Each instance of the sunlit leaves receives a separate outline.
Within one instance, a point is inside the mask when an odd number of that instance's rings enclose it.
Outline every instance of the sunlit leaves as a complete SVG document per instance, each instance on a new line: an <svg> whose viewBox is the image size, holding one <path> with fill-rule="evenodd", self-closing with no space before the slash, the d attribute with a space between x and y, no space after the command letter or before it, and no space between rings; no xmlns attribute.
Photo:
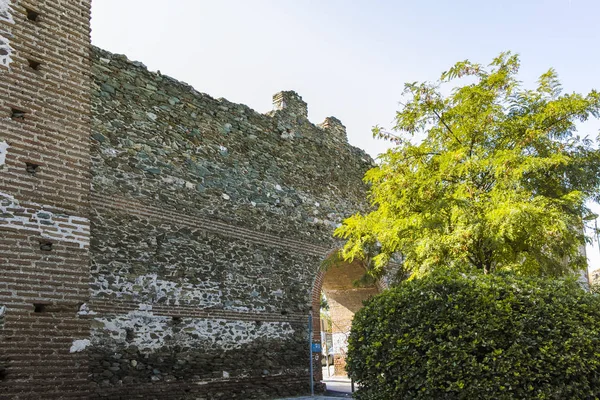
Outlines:
<svg viewBox="0 0 600 400"><path fill-rule="evenodd" d="M488 272L511 270L526 274L558 275L583 268L585 259L578 252L584 241L582 227L591 213L585 206L587 200L600 198L600 155L590 140L576 136L576 123L598 115L600 111L600 96L595 90L586 95L563 93L556 72L551 69L542 75L534 89L525 89L517 78L519 58L508 52L496 57L488 67L466 61L460 62L442 74L440 81L433 83L407 83L404 92L406 98L397 114L393 134L377 126L373 131L374 136L391 141L396 146L380 157L380 165L366 173L365 180L371 187L368 199L374 208L371 213L351 217L336 231L336 235L348 240L342 254L347 258L369 256L371 271L375 276L394 254L402 253L405 267L417 274L426 273L436 267L449 265L461 270L478 269ZM457 81L459 85L450 91L445 87Z"/></svg>

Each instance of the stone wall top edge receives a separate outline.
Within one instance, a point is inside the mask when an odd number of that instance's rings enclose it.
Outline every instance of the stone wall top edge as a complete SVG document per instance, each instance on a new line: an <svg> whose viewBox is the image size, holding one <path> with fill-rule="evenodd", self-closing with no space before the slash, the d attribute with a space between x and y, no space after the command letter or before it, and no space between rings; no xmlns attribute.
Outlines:
<svg viewBox="0 0 600 400"><path fill-rule="evenodd" d="M190 91L193 95L212 102L218 105L223 105L233 107L242 108L253 117L265 120L280 119L283 115L282 110L273 110L265 113L261 113L242 103L236 103L224 98L215 98L208 94L200 91L189 84L167 75L161 74L160 71L152 71L148 69L146 65L139 61L131 60L126 55L114 53L96 46L92 45L91 50L92 58L97 60L101 59L116 60L128 64L130 68L135 68L147 74L159 77L169 84L179 86L183 89ZM313 128L329 132L332 120L345 130L345 127L339 119L330 115L322 122L316 124L307 119L306 120ZM374 163L372 157L361 148L351 145L345 137L343 143L351 152L359 154L361 158L365 158L372 164ZM301 98L295 91L282 91L275 94L274 96L284 93L295 93L301 100Z"/></svg>

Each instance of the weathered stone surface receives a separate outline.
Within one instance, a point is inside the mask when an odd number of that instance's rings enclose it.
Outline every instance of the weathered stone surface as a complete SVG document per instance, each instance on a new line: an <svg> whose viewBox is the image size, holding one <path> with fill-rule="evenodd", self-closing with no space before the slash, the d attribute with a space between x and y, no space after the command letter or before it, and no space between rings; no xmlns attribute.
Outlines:
<svg viewBox="0 0 600 400"><path fill-rule="evenodd" d="M162 207L168 205L176 210L201 215L207 215L238 225L319 243L332 243L331 230L348 212L362 209L365 189L359 181L372 162L370 157L343 140L340 131L346 129L334 118L328 118L322 128L311 123L306 117L290 106L275 110L268 115L260 114L243 105L231 103L223 99L216 100L168 77L152 73L127 61L122 57L95 50L94 74L96 81L94 112L94 190L107 195L124 194L147 201ZM302 100L294 92L282 92L288 103ZM97 62L99 58L109 59L110 63Z"/></svg>
<svg viewBox="0 0 600 400"><path fill-rule="evenodd" d="M93 220L93 281L90 286L94 298L149 304L162 304L166 306L192 306L196 309L221 309L244 312L248 311L278 313L285 311L304 312L314 276L314 268L320 261L317 256L293 253L279 249L238 240L175 224L162 224L118 213L111 214L105 213L101 219Z"/></svg>
<svg viewBox="0 0 600 400"><path fill-rule="evenodd" d="M150 398L166 391L173 382L189 386L189 395L173 394L173 398L196 398L204 392L208 398L263 398L308 392L308 313L320 261L338 245L331 236L334 228L347 216L364 208L365 188L360 179L373 162L368 155L347 143L344 125L332 116L319 126L308 121L307 105L295 92L280 92L274 96L274 110L265 115L223 99L214 99L168 77L147 71L143 64L93 48L93 89L91 263L91 299L80 315L91 320L90 375L99 392L115 396L141 389Z"/></svg>

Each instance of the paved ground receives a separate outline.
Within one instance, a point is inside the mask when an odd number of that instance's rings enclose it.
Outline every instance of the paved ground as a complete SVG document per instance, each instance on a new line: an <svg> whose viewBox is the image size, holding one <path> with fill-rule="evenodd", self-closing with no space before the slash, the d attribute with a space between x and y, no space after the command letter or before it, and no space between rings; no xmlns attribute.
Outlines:
<svg viewBox="0 0 600 400"><path fill-rule="evenodd" d="M351 391L351 383L349 379L344 377L332 377L328 378L324 378L322 382L326 383L327 388L327 392L323 395L319 396L315 395L314 397L307 396L281 399L278 400L338 400L341 398L352 398Z"/></svg>
<svg viewBox="0 0 600 400"><path fill-rule="evenodd" d="M296 397L292 398L278 399L281 400L338 400L341 398L339 397L323 396L319 396L315 395L314 397L309 397L311 396L305 397Z"/></svg>
<svg viewBox="0 0 600 400"><path fill-rule="evenodd" d="M346 394L350 395L352 393L351 386L351 382L349 378L343 377L332 377L328 378L324 378L322 382L326 383L327 391L335 392L337 394Z"/></svg>

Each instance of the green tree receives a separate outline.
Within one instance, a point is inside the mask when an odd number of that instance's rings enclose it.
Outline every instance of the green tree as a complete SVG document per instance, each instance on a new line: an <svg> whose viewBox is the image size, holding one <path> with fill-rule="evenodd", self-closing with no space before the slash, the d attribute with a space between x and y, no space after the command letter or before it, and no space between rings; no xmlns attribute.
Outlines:
<svg viewBox="0 0 600 400"><path fill-rule="evenodd" d="M373 207L371 212L350 217L336 231L336 236L347 239L342 255L349 260L356 257L371 260L371 273L376 276L395 254L402 254L405 268L414 273L424 273L438 266L449 266L461 270L475 269L490 273L501 270L511 270L524 274L558 276L570 270L579 270L586 264L579 251L585 240L583 225L593 215L585 205L588 200L598 200L600 177L600 156L591 139L576 136L576 123L600 115L600 95L596 90L586 94L563 94L555 71L551 69L542 75L535 89L525 89L518 80L519 57L510 53L503 53L487 67L467 61L457 63L435 83L409 83L405 85L406 101L396 116L393 134L375 126L373 136L392 141L395 146L380 157L380 165L367 172L365 180L370 186L369 199ZM446 87L457 80L460 85L450 91Z"/></svg>

